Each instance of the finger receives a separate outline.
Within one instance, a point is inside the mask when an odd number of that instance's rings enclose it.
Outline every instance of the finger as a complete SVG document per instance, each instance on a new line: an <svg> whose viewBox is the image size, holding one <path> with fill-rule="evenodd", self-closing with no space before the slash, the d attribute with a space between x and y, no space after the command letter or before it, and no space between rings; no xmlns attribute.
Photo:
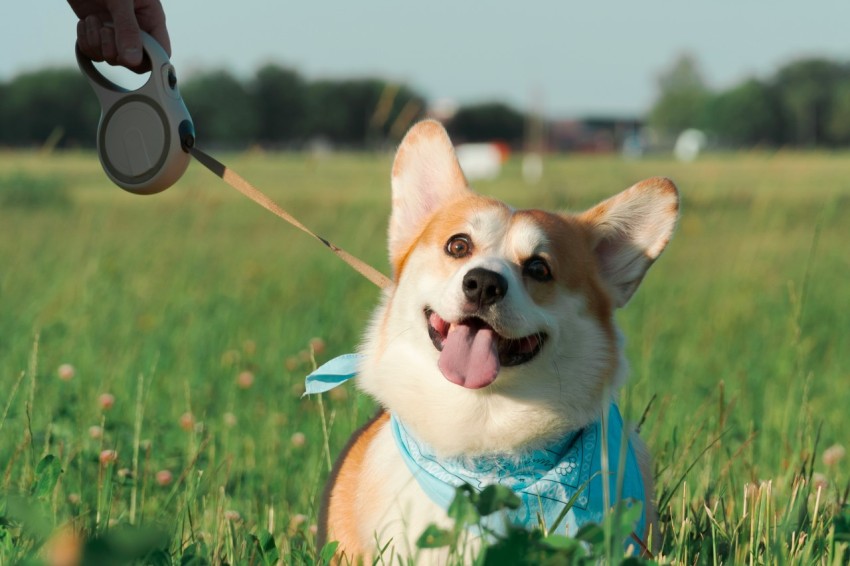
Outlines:
<svg viewBox="0 0 850 566"><path fill-rule="evenodd" d="M118 64L118 54L115 41L114 29L110 27L102 27L100 33L101 43L100 41L102 55L104 60L111 64Z"/></svg>
<svg viewBox="0 0 850 566"><path fill-rule="evenodd" d="M137 67L141 65L143 57L141 35L135 12L133 0L112 0L108 5L112 17L115 30L114 37L115 45L118 61L129 68Z"/></svg>
<svg viewBox="0 0 850 566"><path fill-rule="evenodd" d="M101 38L100 37L100 30L102 26L101 20L95 15L90 15L85 19L86 35L87 44L94 50L100 51Z"/></svg>
<svg viewBox="0 0 850 566"><path fill-rule="evenodd" d="M159 0L149 0L137 14L140 27L149 33L163 48L170 57L171 55L171 49L170 38L167 30L165 13Z"/></svg>
<svg viewBox="0 0 850 566"><path fill-rule="evenodd" d="M97 50L93 50L88 40L86 24L84 20L79 20L77 24L77 44L81 53L90 59L95 60L99 60L99 43L98 41Z"/></svg>
<svg viewBox="0 0 850 566"><path fill-rule="evenodd" d="M87 57L94 61L102 61L103 57L101 47L100 33L99 29L101 25L99 19L95 16L91 16L79 21L77 25L77 43L81 52Z"/></svg>

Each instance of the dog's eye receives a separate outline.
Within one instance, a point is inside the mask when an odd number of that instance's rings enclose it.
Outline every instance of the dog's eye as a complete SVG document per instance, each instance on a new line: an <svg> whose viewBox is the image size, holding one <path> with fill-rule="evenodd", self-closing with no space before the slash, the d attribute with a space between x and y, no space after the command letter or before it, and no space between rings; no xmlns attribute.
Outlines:
<svg viewBox="0 0 850 566"><path fill-rule="evenodd" d="M445 250L447 254L455 258L462 258L468 256L472 250L472 244L469 236L463 234L459 234L451 237L447 242Z"/></svg>
<svg viewBox="0 0 850 566"><path fill-rule="evenodd" d="M546 261L542 258L534 256L526 261L523 267L523 274L536 280L542 282L544 282L552 280L551 268Z"/></svg>

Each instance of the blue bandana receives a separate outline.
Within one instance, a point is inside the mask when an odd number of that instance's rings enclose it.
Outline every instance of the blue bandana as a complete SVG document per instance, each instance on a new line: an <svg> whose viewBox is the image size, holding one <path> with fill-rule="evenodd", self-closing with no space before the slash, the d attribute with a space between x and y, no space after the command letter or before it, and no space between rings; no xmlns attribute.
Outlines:
<svg viewBox="0 0 850 566"><path fill-rule="evenodd" d="M424 492L437 504L447 510L454 497L456 488L466 483L479 490L493 484L500 484L510 488L522 500L519 508L483 518L484 526L495 532L502 532L505 518L515 525L529 527L539 524L540 519L549 529L575 495L575 500L565 517L567 535L574 536L580 527L588 522L601 523L606 507L603 480L608 477L608 497L611 507L619 499L641 502L644 510L633 531L641 536L645 529L645 494L638 464L617 406L612 403L608 408L605 428L602 418L542 449L518 456L491 455L479 457L438 458L430 447L416 439L396 416L391 414L392 433L404 461ZM322 393L355 376L358 356L350 354L332 360L309 375L306 381L306 394ZM621 483L618 491L618 475L622 442L627 442ZM607 435L607 467L603 471L601 447Z"/></svg>

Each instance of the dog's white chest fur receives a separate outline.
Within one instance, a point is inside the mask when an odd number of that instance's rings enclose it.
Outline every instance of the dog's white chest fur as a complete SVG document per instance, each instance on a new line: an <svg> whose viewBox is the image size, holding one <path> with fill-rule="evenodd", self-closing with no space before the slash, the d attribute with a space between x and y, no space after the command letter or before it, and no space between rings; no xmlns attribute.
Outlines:
<svg viewBox="0 0 850 566"><path fill-rule="evenodd" d="M430 524L434 523L441 528L449 528L452 524L443 508L433 502L421 488L400 455L389 425L385 425L377 434L369 448L363 473L369 486L358 494L364 510L383 509L380 513L367 512L362 515L363 521L357 526L364 540L373 539L377 548L382 548L389 542L393 553L405 556L417 556L417 564L445 564L447 550L418 550L416 543L418 538ZM389 556L385 554L384 559L389 561Z"/></svg>

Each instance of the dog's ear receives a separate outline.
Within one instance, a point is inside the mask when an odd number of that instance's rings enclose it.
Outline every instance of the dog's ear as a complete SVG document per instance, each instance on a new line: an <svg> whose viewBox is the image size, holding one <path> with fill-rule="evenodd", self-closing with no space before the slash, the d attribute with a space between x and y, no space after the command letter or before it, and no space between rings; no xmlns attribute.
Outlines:
<svg viewBox="0 0 850 566"><path fill-rule="evenodd" d="M602 278L608 287L617 308L626 304L637 288L648 269L665 248L674 230L679 210L678 190L670 179L657 177L645 180L606 200L579 216L579 220L590 228L592 244Z"/></svg>
<svg viewBox="0 0 850 566"><path fill-rule="evenodd" d="M440 123L432 120L425 120L413 126L406 135L398 148L392 170L392 211L389 228L389 249L391 259L396 259L407 250L412 240L422 231L422 221L441 205L470 191L447 133Z"/></svg>

